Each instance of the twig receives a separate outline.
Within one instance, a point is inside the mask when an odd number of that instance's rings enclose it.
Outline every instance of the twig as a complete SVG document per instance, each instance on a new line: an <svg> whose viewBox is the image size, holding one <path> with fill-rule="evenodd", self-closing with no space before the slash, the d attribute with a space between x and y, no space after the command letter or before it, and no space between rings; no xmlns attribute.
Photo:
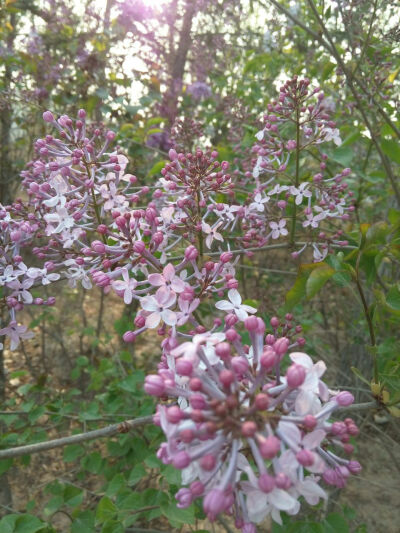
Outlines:
<svg viewBox="0 0 400 533"><path fill-rule="evenodd" d="M72 444L80 443L99 438L109 437L119 433L125 433L136 427L153 423L153 415L142 417L135 419L129 420L119 423L110 425L100 429L65 437L39 443L11 448L4 450L0 450L0 459L11 458L29 454L36 453Z"/></svg>
<svg viewBox="0 0 400 533"><path fill-rule="evenodd" d="M336 412L340 413L349 411L370 410L368 409L378 408L379 404L374 400L375 401L366 402L362 403L354 404L341 408Z"/></svg>

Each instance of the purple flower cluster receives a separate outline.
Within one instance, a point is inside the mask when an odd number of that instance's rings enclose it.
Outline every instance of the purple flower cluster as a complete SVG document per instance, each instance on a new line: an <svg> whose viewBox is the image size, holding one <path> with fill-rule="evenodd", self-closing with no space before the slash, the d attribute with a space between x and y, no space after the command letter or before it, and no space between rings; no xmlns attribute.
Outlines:
<svg viewBox="0 0 400 533"><path fill-rule="evenodd" d="M139 305L132 329L123 334L125 342L132 342L147 329L157 330L163 351L157 374L146 377L145 391L172 403L160 404L156 418L168 438L159 451L160 458L182 470L184 486L177 494L178 505L184 507L200 496L210 520L223 512L234 513L237 526L248 533L269 514L279 522L281 511L297 514L301 496L312 504L327 496L318 481L343 487L349 474L358 472L360 464L337 455L334 447L351 454L350 437L359 432L352 419L333 423L330 418L333 411L354 401L350 393L330 391L320 379L325 369L323 362L313 363L310 357L299 350L305 345L300 326L292 326L290 314L282 325L276 317L270 321L274 332L266 335L264 322L255 316L258 309L242 301L236 276L236 262L252 243L259 245L288 235L286 218L275 213L284 213L289 203L304 210L305 220L301 227L317 227L327 218L346 219L344 199L346 169L329 182L315 175L312 183L285 184L286 172L281 168L272 178L282 178L283 183L261 183L260 177L268 168L262 164L267 154L259 153L261 173L245 175L225 161L219 162L217 150L186 152L169 151L169 160L155 186L139 186L137 177L125 172L129 159L112 146L116 133L88 125L85 110L80 110L75 120L64 114L57 119L47 110L42 118L57 131L35 142L36 155L22 175L28 202L17 198L11 206L0 206L0 282L3 304L9 309L10 321L0 332L10 338L10 349L16 349L21 339L28 339L34 334L18 323L16 314L28 305L55 305L55 298L34 296L33 290L64 279L74 288L79 282L86 290L97 284L105 293L113 291L128 305L136 299ZM211 311L204 324L197 311L203 301ZM27 248L38 261L34 267L24 263ZM286 96L272 113L284 116ZM240 335L244 325L252 342L247 346ZM269 133L262 132L258 143L269 145ZM245 201L238 200L244 184L249 192ZM292 154L298 144L288 141L285 150ZM318 111L322 129L326 127L324 116Z"/></svg>
<svg viewBox="0 0 400 533"><path fill-rule="evenodd" d="M155 418L168 439L159 449L158 458L182 471L182 481L185 486L176 495L179 507L187 507L197 498L202 498L204 510L211 521L223 512L234 516L236 526L244 532L256 531L254 524L262 522L268 515L281 524L280 511L296 515L300 508L300 497L313 506L328 495L320 485L322 479L329 485L343 487L349 475L361 471L360 464L339 454L351 455L353 447L348 441L359 432L353 419L347 418L342 422L331 422L333 412L352 403L354 399L350 392L330 391L321 379L326 367L322 360L315 364L307 354L291 350L304 344L304 339L291 339L291 324L285 325L286 337L279 333L277 317L270 320L275 332L265 335L265 323L254 315L243 320L250 337L250 345L244 344L232 318L227 317L223 331L212 330L195 336L183 344L165 343L163 357L157 374L146 376L145 385L146 392L162 399L176 398L175 402L159 404Z"/></svg>

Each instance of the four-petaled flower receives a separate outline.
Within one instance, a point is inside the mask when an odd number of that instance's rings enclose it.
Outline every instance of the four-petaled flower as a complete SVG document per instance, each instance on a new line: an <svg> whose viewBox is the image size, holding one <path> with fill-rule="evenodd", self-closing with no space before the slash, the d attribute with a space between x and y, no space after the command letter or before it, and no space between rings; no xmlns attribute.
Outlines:
<svg viewBox="0 0 400 533"><path fill-rule="evenodd" d="M7 335L10 339L10 350L13 351L17 348L21 339L26 340L32 338L34 335L34 333L30 331L27 331L27 327L22 325L18 325L16 321L11 321L7 327L0 329L0 335Z"/></svg>
<svg viewBox="0 0 400 533"><path fill-rule="evenodd" d="M295 201L296 205L300 205L302 203L304 196L305 198L309 198L312 196L312 192L308 189L309 184L310 183L304 182L300 184L298 188L293 186L289 189L291 194L295 197Z"/></svg>
<svg viewBox="0 0 400 533"><path fill-rule="evenodd" d="M259 193L257 193L254 198L254 202L251 203L249 207L252 210L256 210L260 212L263 212L265 208L264 204L267 203L270 199L269 195L264 197Z"/></svg>
<svg viewBox="0 0 400 533"><path fill-rule="evenodd" d="M258 310L253 307L242 303L242 299L239 293L236 289L232 289L228 291L228 295L229 301L225 300L220 301L215 304L216 308L222 310L229 312L234 312L239 320L243 321L247 318L249 313L253 314Z"/></svg>
<svg viewBox="0 0 400 533"><path fill-rule="evenodd" d="M174 326L177 322L177 318L176 313L169 309L176 302L176 293L163 286L156 291L155 296L146 296L140 299L142 309L150 313L146 318L145 324L147 328L153 329L157 327L162 319L168 326Z"/></svg>
<svg viewBox="0 0 400 533"><path fill-rule="evenodd" d="M280 235L284 236L288 235L288 231L285 226L286 226L286 220L282 219L278 222L273 222L273 221L269 223L269 225L272 230L271 235L273 239L278 239Z"/></svg>
<svg viewBox="0 0 400 533"><path fill-rule="evenodd" d="M206 244L208 248L211 248L212 243L214 239L223 242L223 237L219 232L218 234L217 229L221 226L223 222L221 221L220 221L212 227L208 224L204 222L202 222L202 228L203 232L207 235L206 240Z"/></svg>
<svg viewBox="0 0 400 533"><path fill-rule="evenodd" d="M184 291L185 287L185 283L182 279L175 275L175 267L170 263L165 266L163 270L163 274L156 273L148 275L148 282L152 285L158 287L165 287L168 289L170 289L176 293L180 293Z"/></svg>
<svg viewBox="0 0 400 533"><path fill-rule="evenodd" d="M123 292L125 304L129 305L132 302L134 291L137 285L136 279L129 277L129 273L127 269L123 268L121 272L123 280L117 280L112 282L112 286L116 292Z"/></svg>

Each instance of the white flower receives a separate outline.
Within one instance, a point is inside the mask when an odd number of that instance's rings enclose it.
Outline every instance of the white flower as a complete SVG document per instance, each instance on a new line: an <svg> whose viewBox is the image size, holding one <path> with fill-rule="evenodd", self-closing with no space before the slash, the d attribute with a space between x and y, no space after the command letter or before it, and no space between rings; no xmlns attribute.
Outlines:
<svg viewBox="0 0 400 533"><path fill-rule="evenodd" d="M270 200L269 196L267 196L263 197L260 193L257 193L254 198L254 202L253 202L249 205L250 210L256 210L260 212L263 212L265 208L264 204L268 202Z"/></svg>
<svg viewBox="0 0 400 533"><path fill-rule="evenodd" d="M304 182L300 184L298 188L291 186L289 190L292 195L296 197L295 201L296 205L300 205L302 202L304 197L308 198L312 196L312 192L308 189L309 183L305 182Z"/></svg>
<svg viewBox="0 0 400 533"><path fill-rule="evenodd" d="M277 223L275 222L270 222L269 225L272 230L271 235L273 239L277 239L281 236L280 235L284 236L288 235L288 230L285 228L286 224L286 220L282 219Z"/></svg>
<svg viewBox="0 0 400 533"><path fill-rule="evenodd" d="M204 222L202 222L202 231L207 235L206 240L206 244L208 248L211 248L213 240L223 241L224 240L221 234L217 232L217 229L222 225L222 221L220 221L212 227L208 224Z"/></svg>
<svg viewBox="0 0 400 533"><path fill-rule="evenodd" d="M323 136L322 140L319 141L322 142L327 142L333 140L336 145L341 145L342 141L340 137L340 133L338 129L333 129L328 127L324 127L322 131Z"/></svg>
<svg viewBox="0 0 400 533"><path fill-rule="evenodd" d="M65 207L57 207L56 213L52 213L44 215L44 219L45 219L48 225L46 229L46 234L50 235L54 233L61 233L63 230L74 227L75 222L72 216L70 215ZM56 225L56 227L53 226Z"/></svg>
<svg viewBox="0 0 400 533"><path fill-rule="evenodd" d="M225 300L220 301L215 304L216 308L228 312L234 312L239 320L243 321L248 317L248 313L254 313L258 310L248 305L242 304L242 300L239 292L235 289L230 289L228 292L229 301Z"/></svg>
<svg viewBox="0 0 400 533"><path fill-rule="evenodd" d="M128 270L126 268L122 268L121 272L122 274L123 280L112 281L112 285L116 292L123 292L124 296L124 301L128 306L132 302L133 296L134 291L137 285L137 281L133 278L130 278Z"/></svg>

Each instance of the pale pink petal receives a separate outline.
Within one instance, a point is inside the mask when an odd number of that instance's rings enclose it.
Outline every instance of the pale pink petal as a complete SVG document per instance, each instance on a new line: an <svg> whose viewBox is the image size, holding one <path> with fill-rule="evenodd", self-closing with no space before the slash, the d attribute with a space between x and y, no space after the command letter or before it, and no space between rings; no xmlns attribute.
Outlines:
<svg viewBox="0 0 400 533"><path fill-rule="evenodd" d="M234 307L235 306L231 303L225 300L224 300L217 302L215 305L216 308L220 310L226 310L224 311L232 310Z"/></svg>
<svg viewBox="0 0 400 533"><path fill-rule="evenodd" d="M146 322L145 324L147 328L153 329L157 327L159 325L161 318L160 314L156 312L155 312L151 314L146 318Z"/></svg>
<svg viewBox="0 0 400 533"><path fill-rule="evenodd" d="M301 352L294 352L289 355L289 356L291 360L295 363L307 368L311 369L313 366L313 362L311 358L306 354Z"/></svg>
<svg viewBox="0 0 400 533"><path fill-rule="evenodd" d="M172 326L176 324L177 320L176 313L168 309L165 309L165 310L161 312L161 316L164 322L168 325Z"/></svg>
<svg viewBox="0 0 400 533"><path fill-rule="evenodd" d="M231 302L236 306L240 306L242 301L241 297L239 293L236 289L230 289L228 292L228 297Z"/></svg>
<svg viewBox="0 0 400 533"><path fill-rule="evenodd" d="M156 286L161 286L165 285L165 280L163 276L160 274L156 273L154 274L150 274L148 277L148 281L151 285Z"/></svg>
<svg viewBox="0 0 400 533"><path fill-rule="evenodd" d="M242 307L236 308L234 308L234 311L239 320L244 321L247 317L248 319L248 313L243 309L243 305Z"/></svg>
<svg viewBox="0 0 400 533"><path fill-rule="evenodd" d="M150 296L141 299L140 304L141 302L141 307L145 310L150 312L154 312L158 310L159 306L154 297Z"/></svg>
<svg viewBox="0 0 400 533"><path fill-rule="evenodd" d="M303 446L308 449L314 449L320 445L325 436L325 432L321 429L317 429L306 435L303 439Z"/></svg>
<svg viewBox="0 0 400 533"><path fill-rule="evenodd" d="M295 407L296 413L303 416L310 413L315 398L314 394L308 391L301 390L298 395L295 402Z"/></svg>
<svg viewBox="0 0 400 533"><path fill-rule="evenodd" d="M163 271L163 275L166 281L171 281L175 275L175 271L174 266L170 263L164 267Z"/></svg>
<svg viewBox="0 0 400 533"><path fill-rule="evenodd" d="M283 511L287 511L293 508L296 504L297 500L292 497L289 493L281 489L275 488L272 492L268 494L268 498L272 505L279 509Z"/></svg>

